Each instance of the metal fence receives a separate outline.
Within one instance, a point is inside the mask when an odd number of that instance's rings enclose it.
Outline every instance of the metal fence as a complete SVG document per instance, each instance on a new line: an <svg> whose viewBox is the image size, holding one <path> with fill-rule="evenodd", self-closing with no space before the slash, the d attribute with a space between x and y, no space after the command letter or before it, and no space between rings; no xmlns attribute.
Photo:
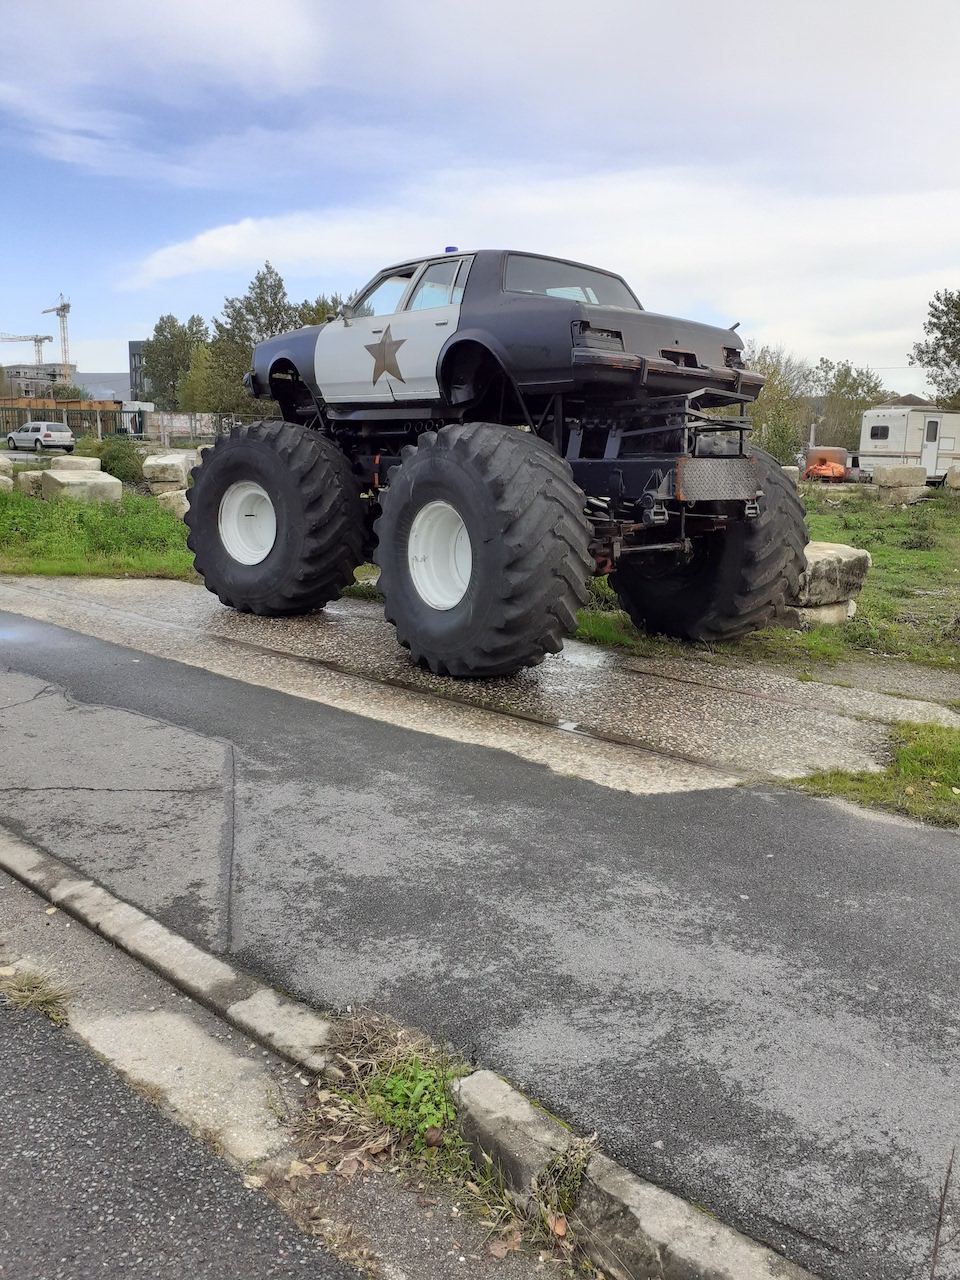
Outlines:
<svg viewBox="0 0 960 1280"><path fill-rule="evenodd" d="M113 435L130 435L143 437L145 427L144 419L151 416L140 410L76 409L51 409L0 407L0 435L5 435L32 421L53 421L63 423L76 437L92 435L98 438Z"/></svg>
<svg viewBox="0 0 960 1280"><path fill-rule="evenodd" d="M228 433L232 427L264 419L264 414L247 415L212 413L170 413L139 410L80 409L52 409L0 407L0 438L31 421L54 421L64 423L76 437L91 436L100 439L116 435L133 436L146 441L157 441L168 447L194 445L215 440L219 435Z"/></svg>

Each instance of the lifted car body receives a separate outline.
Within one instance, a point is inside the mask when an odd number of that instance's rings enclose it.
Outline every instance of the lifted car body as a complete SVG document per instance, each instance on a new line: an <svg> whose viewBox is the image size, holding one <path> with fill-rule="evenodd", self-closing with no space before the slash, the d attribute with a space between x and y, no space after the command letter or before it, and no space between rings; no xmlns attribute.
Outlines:
<svg viewBox="0 0 960 1280"><path fill-rule="evenodd" d="M415 444L422 432L461 422L493 422L537 433L567 460L586 498L595 533L591 549L599 572L608 572L623 554L684 549L688 535L757 516L758 469L744 442L751 425L742 408L759 394L764 379L743 367L743 341L731 330L646 311L620 276L586 265L529 253L484 250L412 259L383 269L332 319L259 343L246 382L252 396L277 400L285 420L317 428L339 445L374 502L406 445Z"/></svg>

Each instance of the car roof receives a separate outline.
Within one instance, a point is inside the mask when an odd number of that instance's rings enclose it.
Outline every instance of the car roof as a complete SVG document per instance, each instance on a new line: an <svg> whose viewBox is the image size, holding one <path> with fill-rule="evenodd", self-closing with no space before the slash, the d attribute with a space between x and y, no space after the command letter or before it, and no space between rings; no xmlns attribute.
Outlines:
<svg viewBox="0 0 960 1280"><path fill-rule="evenodd" d="M443 252L420 255L388 265L375 274L379 275L429 261L442 260L447 257L503 256L511 254L557 262L609 275L618 279L624 279L619 273L604 268L570 259L564 259L558 255L538 253L527 250L513 249L488 249L466 250L458 249L449 253Z"/></svg>

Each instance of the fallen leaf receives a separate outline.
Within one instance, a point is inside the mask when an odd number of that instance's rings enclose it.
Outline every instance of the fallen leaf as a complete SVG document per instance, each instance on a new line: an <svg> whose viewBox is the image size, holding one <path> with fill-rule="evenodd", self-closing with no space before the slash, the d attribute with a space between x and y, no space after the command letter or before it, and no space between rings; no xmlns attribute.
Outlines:
<svg viewBox="0 0 960 1280"><path fill-rule="evenodd" d="M355 1175L359 1166L359 1162L354 1157L346 1157L336 1166L334 1172L346 1180L351 1180Z"/></svg>
<svg viewBox="0 0 960 1280"><path fill-rule="evenodd" d="M915 788L911 786L907 786L905 789L907 795L915 795Z"/></svg>
<svg viewBox="0 0 960 1280"><path fill-rule="evenodd" d="M329 1167L327 1161L320 1161L312 1166L315 1173L320 1174L325 1174L329 1171Z"/></svg>
<svg viewBox="0 0 960 1280"><path fill-rule="evenodd" d="M264 1186L265 1180L262 1176L248 1174L243 1177L243 1185L249 1189L257 1189Z"/></svg>
<svg viewBox="0 0 960 1280"><path fill-rule="evenodd" d="M956 795L960 795L960 788L956 787L951 787L952 793Z"/></svg>
<svg viewBox="0 0 960 1280"><path fill-rule="evenodd" d="M436 1126L429 1126L424 1133L424 1144L428 1147L438 1147L442 1145L444 1140L444 1134L442 1129Z"/></svg>
<svg viewBox="0 0 960 1280"><path fill-rule="evenodd" d="M488 1251L490 1255L496 1258L502 1259L506 1258L509 1248L505 1242L501 1241L491 1241L488 1246Z"/></svg>
<svg viewBox="0 0 960 1280"><path fill-rule="evenodd" d="M310 1165L298 1160L293 1160L290 1164L288 1171L287 1177L303 1177L310 1176L313 1171Z"/></svg>
<svg viewBox="0 0 960 1280"><path fill-rule="evenodd" d="M383 1152L390 1145L391 1137L389 1132L386 1132L379 1138L372 1142L367 1149L371 1155L377 1155Z"/></svg>
<svg viewBox="0 0 960 1280"><path fill-rule="evenodd" d="M16 966L5 966L0 968L0 977L8 977L16 975Z"/></svg>
<svg viewBox="0 0 960 1280"><path fill-rule="evenodd" d="M561 1238L565 1236L567 1232L567 1223L564 1215L549 1213L547 1216L547 1224L550 1230L556 1235Z"/></svg>
<svg viewBox="0 0 960 1280"><path fill-rule="evenodd" d="M45 913L48 915L51 915L57 912L60 909L56 907L53 907L46 909Z"/></svg>

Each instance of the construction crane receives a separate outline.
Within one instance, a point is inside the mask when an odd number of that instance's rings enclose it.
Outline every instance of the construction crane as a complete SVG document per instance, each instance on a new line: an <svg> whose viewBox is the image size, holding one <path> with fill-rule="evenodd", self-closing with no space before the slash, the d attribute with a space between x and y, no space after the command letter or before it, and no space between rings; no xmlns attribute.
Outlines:
<svg viewBox="0 0 960 1280"><path fill-rule="evenodd" d="M67 316L71 308L69 301L65 301L61 292L58 305L53 308L46 309L40 314L49 314L54 313L58 316L60 324L61 356L61 376L64 382L69 382L70 375L69 370L69 354Z"/></svg>
<svg viewBox="0 0 960 1280"><path fill-rule="evenodd" d="M52 335L16 335L0 333L0 342L25 342L32 341L35 346L35 363L40 367L43 363L43 354L42 343L54 341Z"/></svg>

